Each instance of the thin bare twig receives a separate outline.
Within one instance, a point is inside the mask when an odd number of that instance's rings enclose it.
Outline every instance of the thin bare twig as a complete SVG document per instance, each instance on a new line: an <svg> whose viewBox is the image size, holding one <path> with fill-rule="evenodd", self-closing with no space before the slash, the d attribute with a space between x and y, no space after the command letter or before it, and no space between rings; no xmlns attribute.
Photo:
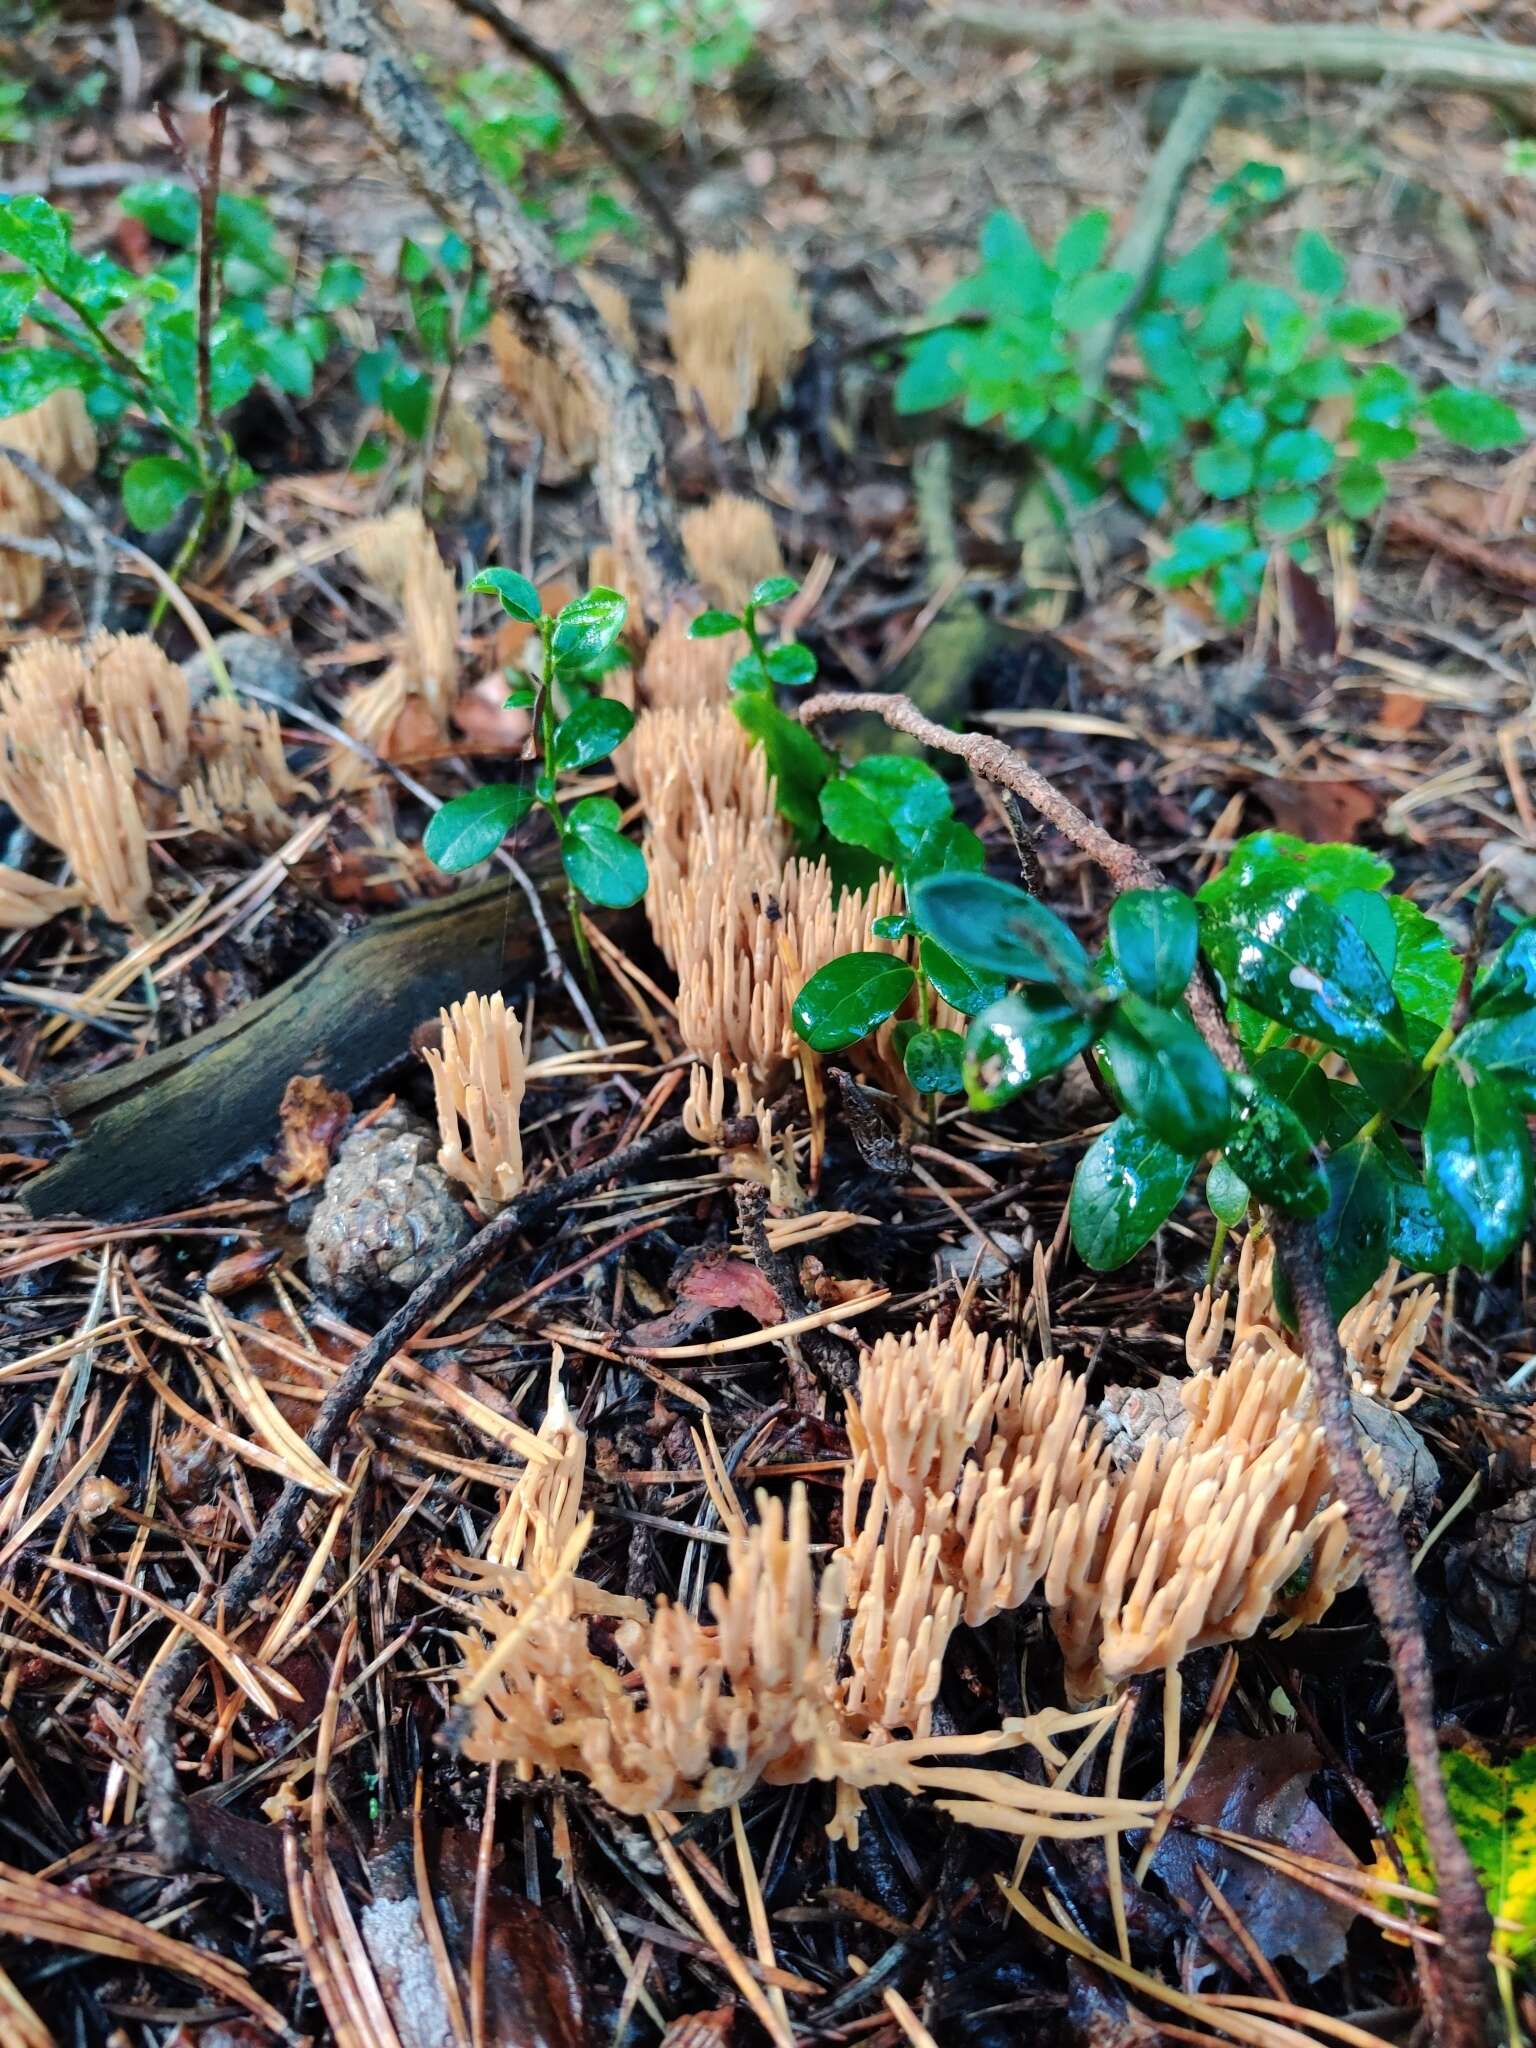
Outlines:
<svg viewBox="0 0 1536 2048"><path fill-rule="evenodd" d="M581 92L561 54L540 42L496 0L457 0L462 9L489 25L508 48L542 70L598 146L625 178L652 217L671 250L674 275L681 283L688 265L689 249L672 211L641 160Z"/></svg>
<svg viewBox="0 0 1536 2048"><path fill-rule="evenodd" d="M1411 1560L1396 1518L1366 1466L1354 1417L1348 1364L1328 1302L1319 1242L1311 1223L1267 1211L1267 1224L1296 1306L1300 1335L1339 1494L1361 1556L1365 1585L1390 1658L1402 1715L1409 1766L1436 1871L1443 1945L1435 1965L1424 1959L1436 2039L1446 2048L1483 2048L1493 1993L1487 1960L1493 1929L1483 1889L1450 1811L1440 1767L1431 1667ZM826 692L807 702L801 715L806 724L842 714L877 715L894 729L965 761L972 772L1015 792L1093 859L1119 890L1163 886L1156 866L1106 832L1001 740L951 731L926 718L905 698L866 692ZM1187 991L1191 1015L1225 1067L1241 1072L1245 1063L1210 984L1198 974Z"/></svg>
<svg viewBox="0 0 1536 2048"><path fill-rule="evenodd" d="M209 138L205 168L197 165L165 104L157 101L154 111L180 164L199 197L199 219L197 250L198 312L196 368L199 430L209 454L217 447L217 436L212 399L211 336L217 308L217 212L221 180L224 134L230 96L225 91L212 102L209 114Z"/></svg>
<svg viewBox="0 0 1536 2048"><path fill-rule="evenodd" d="M226 690L231 687L227 667L205 622L181 589L158 563L143 550L113 533L88 505L30 457L17 450L7 448L6 459L52 499L68 520L85 536L94 550L112 551L134 562L164 594L167 603L178 613L202 655L206 657L215 680Z"/></svg>
<svg viewBox="0 0 1536 2048"><path fill-rule="evenodd" d="M1187 73L1212 64L1238 77L1302 75L1359 79L1386 79L1420 89L1482 92L1497 99L1519 100L1528 108L1536 88L1536 50L1475 36L1387 30L1369 24L1301 22L1283 24L1216 20L1193 13L1180 18L1161 13L1138 18L1104 9L1075 10L1004 7L963 0L935 15L935 26L1007 48L1029 47L1100 73Z"/></svg>
<svg viewBox="0 0 1536 2048"><path fill-rule="evenodd" d="M327 1395L306 1438L307 1447L323 1463L328 1462L384 1369L420 1329L521 1233L611 1180L620 1180L685 1138L682 1123L676 1119L659 1124L633 1143L561 1179L524 1194L485 1225L463 1248L440 1264L373 1337L351 1359ZM201 1655L197 1641L187 1639L165 1658L146 1693L141 1730L149 1829L157 1853L170 1868L187 1867L194 1853L194 1836L176 1770L174 1716L177 1699L194 1674ZM289 1483L262 1524L243 1559L220 1591L218 1613L225 1632L245 1615L253 1598L276 1582L286 1564L311 1494L305 1486Z"/></svg>

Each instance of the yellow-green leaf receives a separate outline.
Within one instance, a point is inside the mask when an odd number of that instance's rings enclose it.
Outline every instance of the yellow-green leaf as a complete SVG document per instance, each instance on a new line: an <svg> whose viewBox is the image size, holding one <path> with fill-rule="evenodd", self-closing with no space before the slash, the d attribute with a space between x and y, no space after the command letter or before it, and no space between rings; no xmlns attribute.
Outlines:
<svg viewBox="0 0 1536 2048"><path fill-rule="evenodd" d="M1530 1746L1496 1765L1474 1748L1444 1751L1440 1760L1452 1814L1485 1889L1491 1912L1498 1918L1518 1923L1518 1931L1500 1929L1496 1941L1513 1960L1536 1949L1536 1746ZM1418 1801L1410 1781L1390 1807L1386 1817L1403 1858L1408 1882L1433 1891L1435 1880Z"/></svg>

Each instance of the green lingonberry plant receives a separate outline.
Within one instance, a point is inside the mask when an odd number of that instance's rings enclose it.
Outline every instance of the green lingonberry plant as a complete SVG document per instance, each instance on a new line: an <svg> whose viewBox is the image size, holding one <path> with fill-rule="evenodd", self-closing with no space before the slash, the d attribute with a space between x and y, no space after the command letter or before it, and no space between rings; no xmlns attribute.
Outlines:
<svg viewBox="0 0 1536 2048"><path fill-rule="evenodd" d="M1439 927L1406 896L1386 892L1393 870L1373 852L1264 832L1240 841L1224 869L1191 897L1174 888L1126 892L1112 907L1105 950L1093 958L1061 918L1015 884L954 869L918 880L910 890L909 926L999 994L972 1009L961 1073L972 1107L992 1111L1088 1053L1120 1115L1090 1146L1076 1171L1069 1211L1074 1245L1090 1267L1110 1271L1140 1251L1178 1204L1200 1160L1210 1160L1205 1193L1223 1234L1257 1199L1288 1215L1316 1219L1334 1317L1360 1300L1395 1255L1412 1271L1491 1270L1518 1247L1532 1214L1533 1164L1526 1114L1536 1110L1536 918L1519 923L1473 983L1465 1022L1457 1014L1464 968ZM820 1051L848 1046L896 1014L913 987L889 956L865 954L834 961L805 983L794 1009L797 1030ZM1216 980L1251 1071L1229 1074L1195 1027L1183 997L1201 962Z"/></svg>
<svg viewBox="0 0 1536 2048"><path fill-rule="evenodd" d="M377 347L360 353L353 366L353 382L362 401L384 413L409 443L431 448L456 364L466 346L484 331L492 314L488 286L463 239L450 232L435 241L403 240L395 276L408 313L405 332L386 336ZM380 435L369 434L362 440L352 466L359 475L373 472L387 460L388 445Z"/></svg>
<svg viewBox="0 0 1536 2048"><path fill-rule="evenodd" d="M542 71L494 64L458 74L443 93L446 116L491 173L516 191L520 207L533 219L546 224L557 258L564 263L584 262L598 242L612 233L635 239L642 233L635 215L606 186L592 183L589 169L569 172L571 123L554 82Z"/></svg>
<svg viewBox="0 0 1536 2048"><path fill-rule="evenodd" d="M869 754L843 770L804 725L778 708L775 686L801 688L815 679L818 664L812 651L793 639L768 646L758 614L796 594L796 581L782 575L759 583L741 614L707 610L689 628L695 639L745 633L749 647L731 666L732 710L745 731L763 748L776 784L778 808L795 830L802 853L826 855L839 881L856 885L871 880L882 866L895 872L909 894L922 879L948 872L980 873L986 854L975 833L955 819L949 787L935 769L905 754ZM915 999L916 1017L899 1020L894 1039L908 1079L923 1094L939 1095L960 1089L963 1042L958 1033L934 1023L934 993L968 1016L1002 995L1005 984L993 976L976 974L930 935L922 935L908 914L877 919L874 936L889 941L916 940L913 962L883 950L844 956L822 972L812 1010L795 1015L796 1028L813 1050L832 1051L854 1042Z"/></svg>
<svg viewBox="0 0 1536 2048"><path fill-rule="evenodd" d="M679 126L686 118L697 90L722 87L750 55L754 45L756 8L743 5L741 0L630 0L628 15L629 39L621 57L612 59L612 67L623 72L629 90L637 99L648 103L664 125Z"/></svg>
<svg viewBox="0 0 1536 2048"><path fill-rule="evenodd" d="M910 342L896 392L897 409L911 414L959 402L966 425L997 424L1010 439L1029 445L1059 518L1117 488L1143 514L1170 522L1169 548L1150 573L1165 588L1200 583L1220 616L1241 621L1258 596L1272 549L1281 544L1304 559L1308 537L1329 524L1351 525L1374 514L1388 492L1385 468L1415 453L1421 423L1459 446L1484 451L1523 439L1518 415L1496 396L1445 384L1425 393L1403 369L1372 354L1404 324L1391 309L1348 301L1346 262L1321 234L1304 230L1293 243L1291 287L1234 272L1234 250L1253 215L1287 196L1284 174L1275 166L1251 162L1212 194L1219 223L1183 254L1161 265L1124 330L1139 359L1139 376L1107 367L1103 336L1125 312L1136 281L1104 263L1111 219L1100 210L1076 218L1045 257L1019 221L1000 211L980 231L980 267L938 300L938 324Z"/></svg>
<svg viewBox="0 0 1536 2048"><path fill-rule="evenodd" d="M268 209L255 198L221 193L215 216L217 301L206 339L207 409L199 391L198 197L191 189L167 180L127 187L121 207L172 252L141 276L100 252L87 255L76 249L72 218L36 195L0 198L0 252L16 266L0 272L0 417L29 409L60 388L80 389L94 423L113 435L124 512L141 531L165 527L190 499L199 509L181 558L187 561L255 474L238 454L227 423L230 412L260 383L292 397L306 397L335 336L327 314L356 298L364 283L355 265L329 263L296 311L294 267L278 249ZM46 331L37 345L18 339L23 320Z"/></svg>
<svg viewBox="0 0 1536 2048"><path fill-rule="evenodd" d="M516 682L505 700L508 707L530 707L538 770L528 782L486 785L447 801L431 820L423 842L429 857L443 870L456 873L490 858L506 836L538 804L546 810L554 824L571 899L572 927L585 961L587 947L575 901L578 896L600 907L626 908L643 897L648 879L644 853L618 830L621 807L609 797L593 795L563 807L558 795L558 777L585 769L607 757L631 732L635 715L623 702L594 693L592 683L613 666L626 616L626 599L610 589L595 587L551 617L543 611L538 591L529 579L509 569L484 570L468 588L497 596L506 615L536 628L540 655L537 683ZM561 717L556 702L557 692L567 708Z"/></svg>

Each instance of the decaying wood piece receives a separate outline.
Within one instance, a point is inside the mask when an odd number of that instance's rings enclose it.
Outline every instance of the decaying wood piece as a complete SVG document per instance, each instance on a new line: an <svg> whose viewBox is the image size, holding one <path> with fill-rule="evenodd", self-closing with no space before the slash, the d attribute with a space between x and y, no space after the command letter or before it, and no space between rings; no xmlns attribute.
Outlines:
<svg viewBox="0 0 1536 2048"><path fill-rule="evenodd" d="M1478 92L1536 103L1536 50L1473 36L1386 30L1365 25L1302 23L1276 25L1154 13L1134 18L1107 11L1073 12L966 4L936 9L936 21L986 43L1011 48L1027 47L1101 73L1190 72L1210 64L1234 76L1314 76L1347 79L1389 78L1405 85L1441 90Z"/></svg>
<svg viewBox="0 0 1536 2048"><path fill-rule="evenodd" d="M324 50L278 38L207 0L154 0L159 11L186 30L280 78L329 87L351 97L386 153L446 222L472 247L489 275L494 302L510 314L529 343L546 351L581 384L603 428L598 481L607 531L637 570L649 617L662 618L672 595L688 582L668 492L660 427L646 380L634 362L619 349L572 271L559 265L544 233L487 177L470 147L451 126L403 47L363 0L317 0L315 15Z"/></svg>
<svg viewBox="0 0 1536 2048"><path fill-rule="evenodd" d="M472 985L487 989L541 964L541 946L530 920L507 916L508 882L504 879L377 919L364 930L335 942L284 984L200 1034L137 1062L61 1084L51 1095L58 1117L75 1132L78 1143L28 1184L21 1199L37 1218L76 1212L107 1222L173 1210L255 1162L274 1143L282 1094L294 1074L305 1070L352 1094L409 1054L412 1031ZM0 1092L0 1109L35 1096L32 1088Z"/></svg>

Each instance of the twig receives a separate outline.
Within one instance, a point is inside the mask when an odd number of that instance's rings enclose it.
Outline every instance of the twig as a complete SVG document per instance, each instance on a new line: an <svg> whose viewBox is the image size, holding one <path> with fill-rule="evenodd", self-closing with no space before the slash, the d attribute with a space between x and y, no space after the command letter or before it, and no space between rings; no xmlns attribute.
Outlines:
<svg viewBox="0 0 1536 2048"><path fill-rule="evenodd" d="M611 542L635 567L647 615L660 619L689 580L669 495L660 426L645 377L617 344L573 274L559 265L545 235L489 177L422 82L409 53L373 13L368 0L317 0L316 11L330 72L316 79L312 51L297 51L207 0L153 0L158 10L190 32L284 79L300 75L282 53L311 59L302 76L348 92L383 148L450 227L474 250L490 281L495 302L506 310L531 346L548 352L581 386L601 426L600 499ZM253 53L253 33L264 54Z"/></svg>
<svg viewBox="0 0 1536 2048"><path fill-rule="evenodd" d="M555 1182L525 1194L498 1215L418 1286L378 1333L354 1355L325 1398L305 1442L322 1464L330 1459L381 1373L433 1314L455 1298L477 1272L523 1232L611 1180L622 1179L683 1138L681 1120L669 1120L623 1148ZM165 1659L146 1692L141 1728L148 1824L156 1852L170 1868L188 1867L193 1851L193 1836L176 1771L174 1716L177 1699L194 1674L201 1656L196 1640L185 1640ZM253 1598L270 1587L283 1572L311 1495L305 1487L289 1484L263 1522L242 1561L219 1592L218 1614L226 1633L247 1611Z"/></svg>
<svg viewBox="0 0 1536 2048"><path fill-rule="evenodd" d="M1139 19L1096 10L1081 12L993 7L969 2L935 12L935 26L1008 48L1026 47L1071 60L1094 72L1192 72L1211 64L1237 77L1307 75L1352 79L1389 78L1406 85L1433 89L1482 91L1492 96L1529 98L1536 93L1536 50L1472 36L1389 31L1362 25L1296 23L1283 26L1156 13Z"/></svg>
<svg viewBox="0 0 1536 2048"><path fill-rule="evenodd" d="M217 211L221 179L224 133L230 97L226 91L213 100L209 114L209 137L205 169L196 164L166 105L157 101L154 110L183 171L198 194L199 208L197 255L198 309L196 370L199 430L210 453L217 447L217 437L212 399L211 358L211 334L216 314L217 270Z"/></svg>
<svg viewBox="0 0 1536 2048"><path fill-rule="evenodd" d="M30 457L9 447L4 458L47 494L71 522L85 535L94 549L106 549L126 557L149 576L181 618L201 653L205 656L216 682L227 691L231 687L227 667L207 626L190 601L162 567L142 549L111 532L89 506Z"/></svg>
<svg viewBox="0 0 1536 2048"><path fill-rule="evenodd" d="M772 1248L766 1226L767 1192L758 1184L743 1182L737 1185L735 1196L738 1219L744 1241L753 1263L782 1303L786 1321L794 1321L811 1314L811 1305L802 1290L793 1258ZM858 1375L851 1348L826 1330L806 1331L798 1341L800 1349L825 1386L844 1392L855 1384ZM765 1326L765 1336L773 1337L773 1326Z"/></svg>
<svg viewBox="0 0 1536 2048"><path fill-rule="evenodd" d="M226 50L243 64L287 83L308 85L341 92L354 92L361 81L363 66L352 56L301 44L205 0L155 0L157 11L195 37Z"/></svg>
<svg viewBox="0 0 1536 2048"><path fill-rule="evenodd" d="M537 40L495 0L457 0L461 8L487 24L511 50L542 70L600 149L629 182L671 248L675 278L681 283L690 258L687 243L666 201L653 182L644 164L583 95L560 54Z"/></svg>
<svg viewBox="0 0 1536 2048"><path fill-rule="evenodd" d="M1335 1480L1361 1560L1369 1598L1389 1654L1403 1720L1408 1761L1436 1871L1443 1947L1428 1983L1438 2010L1430 2014L1441 2048L1484 2048L1486 2015L1492 2010L1487 1956L1493 1929L1482 1886L1452 1817L1441 1773L1430 1662L1409 1554L1397 1520L1365 1464L1353 1412L1348 1364L1328 1303L1318 1239L1312 1224L1268 1211L1267 1224L1296 1306L1300 1335ZM986 736L955 733L925 718L903 697L829 691L810 700L801 711L805 723L843 714L878 714L892 728L965 761L973 772L1014 791L1095 861L1119 890L1163 885L1155 865L1105 831L1004 743ZM1227 1068L1240 1071L1245 1064L1209 982L1197 975L1187 993L1191 1016Z"/></svg>
<svg viewBox="0 0 1536 2048"><path fill-rule="evenodd" d="M1474 912L1470 938L1463 957L1461 978L1448 1022L1449 1032L1458 1033L1466 1023L1471 1010L1477 974L1495 902L1503 885L1503 875L1492 870L1484 879Z"/></svg>

